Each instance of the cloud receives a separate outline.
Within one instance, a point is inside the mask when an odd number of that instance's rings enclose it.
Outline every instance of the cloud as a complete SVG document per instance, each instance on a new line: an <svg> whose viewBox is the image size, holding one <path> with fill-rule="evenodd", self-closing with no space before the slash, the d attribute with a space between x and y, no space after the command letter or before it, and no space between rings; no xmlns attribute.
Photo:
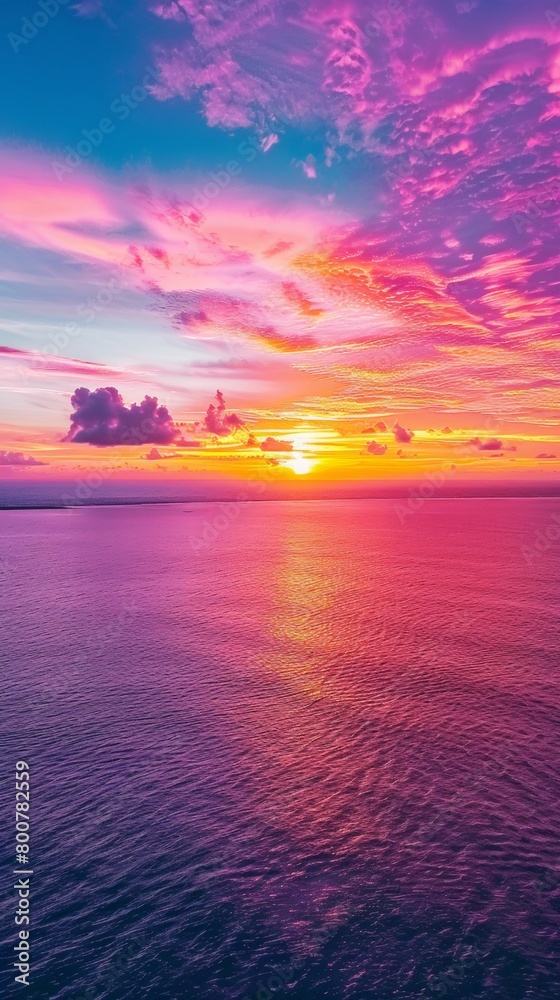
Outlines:
<svg viewBox="0 0 560 1000"><path fill-rule="evenodd" d="M380 433L385 433L388 431L388 427L384 421L378 421L375 425L375 429Z"/></svg>
<svg viewBox="0 0 560 1000"><path fill-rule="evenodd" d="M314 179L317 177L316 166L316 162L315 157L311 154L309 154L304 161L299 161L297 166L301 166L303 172L308 179Z"/></svg>
<svg viewBox="0 0 560 1000"><path fill-rule="evenodd" d="M367 452L373 455L383 455L387 450L387 446L384 444L380 444L375 441L370 441L367 446Z"/></svg>
<svg viewBox="0 0 560 1000"><path fill-rule="evenodd" d="M293 449L293 444L289 441L277 439L269 436L263 441L262 441L260 446L262 451L269 452L291 452Z"/></svg>
<svg viewBox="0 0 560 1000"><path fill-rule="evenodd" d="M409 443L414 436L414 432L403 427L399 425L398 420L393 427L394 438L396 442L401 443Z"/></svg>
<svg viewBox="0 0 560 1000"><path fill-rule="evenodd" d="M262 139L260 144L262 152L265 153L274 145L279 141L278 135L274 133L270 133Z"/></svg>
<svg viewBox="0 0 560 1000"><path fill-rule="evenodd" d="M177 452L169 454L161 454L158 449L152 448L143 458L150 461L165 461L167 460L181 458L181 454Z"/></svg>
<svg viewBox="0 0 560 1000"><path fill-rule="evenodd" d="M484 441L477 437L475 437L468 442L469 445L473 446L480 451L500 451L503 447L503 443L500 439L492 438Z"/></svg>
<svg viewBox="0 0 560 1000"><path fill-rule="evenodd" d="M77 389L71 399L73 410L70 429L64 440L74 443L86 443L99 447L132 446L149 443L168 445L181 440L182 435L165 406L158 406L158 398L146 396L140 404L133 403L129 408L124 403L122 397L115 387L98 388L93 391L82 387Z"/></svg>
<svg viewBox="0 0 560 1000"><path fill-rule="evenodd" d="M340 416L354 421L356 413L367 412L373 398L386 413L449 412L451 400L459 411L474 412L484 396L487 412L497 412L498 402L505 420L550 417L556 377L549 331L557 328L558 299L550 294L551 271L542 242L523 242L506 217L507 205L500 206L501 220L487 219L488 202L466 219L459 191L454 202L424 191L424 163L410 147L405 156L411 171L380 190L380 219L375 223L296 201L279 209L273 186L255 195L232 185L223 197L209 202L202 214L192 209L190 179L174 183L173 194L163 194L152 181L141 189L124 175L118 184L77 170L61 185L53 178L51 165L35 155L0 152L0 235L12 244L38 247L79 268L119 269L119 287L159 289L154 305L197 355L220 357L223 368L215 374L209 388L230 378L226 394L236 391L233 356L254 367L251 409L259 410L264 386L257 386L257 366L280 406L289 398L316 399L316 410L334 395ZM130 378L69 360L58 364L82 383L123 386ZM416 101L419 116L432 100L442 113L441 131L453 128L453 115L439 107L438 82ZM442 161L443 178L460 162L471 163L460 150ZM129 248L129 231L145 234L137 239L143 271L131 266L136 254ZM403 234L396 187L411 224L414 239ZM476 253L471 263L460 258L454 243L466 241ZM487 89L476 107L496 102L502 90L497 85ZM492 163L482 191L493 190L497 167ZM469 73L460 72L454 85L470 86ZM428 205L434 223L426 228L423 213ZM499 251L484 231L501 236ZM401 331L398 354L394 352L395 330ZM480 142L485 141L488 122L481 124ZM431 135L436 145L449 139ZM440 90L452 81L439 79ZM386 432L374 428L370 438ZM473 229L464 229L470 217Z"/></svg>
<svg viewBox="0 0 560 1000"><path fill-rule="evenodd" d="M203 424L203 429L209 433L219 436L228 436L245 427L244 421L235 413L227 413L225 400L222 392L218 389L215 396L218 405L210 404L206 412Z"/></svg>
<svg viewBox="0 0 560 1000"><path fill-rule="evenodd" d="M79 0L70 8L75 11L78 16L85 18L93 18L99 16L109 21L104 11L103 0Z"/></svg>
<svg viewBox="0 0 560 1000"><path fill-rule="evenodd" d="M541 459L545 460L550 459L554 459L557 457L556 454L540 453L536 455L536 459Z"/></svg>
<svg viewBox="0 0 560 1000"><path fill-rule="evenodd" d="M123 377L124 372L101 364L53 355L37 351L28 351L0 345L0 355L5 355L21 364L25 364L29 368L35 372L43 372L56 375L74 377L78 375L105 378Z"/></svg>
<svg viewBox="0 0 560 1000"><path fill-rule="evenodd" d="M0 466L42 466L48 463L37 460L31 455L26 456L22 453L3 450L0 450Z"/></svg>

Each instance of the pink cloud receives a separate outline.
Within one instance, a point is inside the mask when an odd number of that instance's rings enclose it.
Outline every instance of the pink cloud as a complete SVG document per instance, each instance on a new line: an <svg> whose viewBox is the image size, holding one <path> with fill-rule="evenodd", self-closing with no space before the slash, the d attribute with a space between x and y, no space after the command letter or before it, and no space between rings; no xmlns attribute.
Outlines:
<svg viewBox="0 0 560 1000"><path fill-rule="evenodd" d="M489 400L488 409L535 416L550 412L557 379L552 348L560 310L549 283L558 266L554 218L537 217L542 236L519 251L520 235L508 218L509 207L500 201L500 212L481 195L474 207L458 188L437 201L422 196L421 185L434 179L434 169L424 171L425 159L381 198L376 221L361 221L333 207L292 198L288 205L271 190L248 191L241 186L199 209L193 205L193 184L184 178L161 187L154 179L112 182L85 173L58 185L48 159L21 152L18 159L5 152L0 155L0 233L12 247L30 246L107 282L117 275L120 288L141 290L168 331L196 362L222 366L206 370L199 408L218 381L228 392L243 393L243 398L289 400L303 412L310 401L330 397L350 416L371 411L411 413L425 406L444 415L462 407L473 413L481 396ZM35 366L56 373L101 378L100 385L117 381L118 369L81 360L45 357ZM407 218L415 239L404 236L398 206L403 196L412 198ZM34 366L33 351L16 355L11 347L2 358ZM493 192L512 179L494 173L483 191ZM494 142L491 115L482 124L489 149ZM512 180L510 204L518 206L520 189ZM445 148L455 141L444 127ZM134 230L134 245L122 234ZM467 245L473 258L464 260Z"/></svg>
<svg viewBox="0 0 560 1000"><path fill-rule="evenodd" d="M269 436L264 440L261 443L260 447L262 451L269 452L291 452L293 449L293 443L288 441L274 438Z"/></svg>
<svg viewBox="0 0 560 1000"><path fill-rule="evenodd" d="M315 179L317 176L316 166L316 162L315 157L311 154L309 154L304 161L302 161L298 164L302 169L305 176L309 179Z"/></svg>
<svg viewBox="0 0 560 1000"><path fill-rule="evenodd" d="M380 444L375 441L372 441L368 443L366 450L369 453L373 455L380 456L384 454L387 450L387 446L384 444Z"/></svg>
<svg viewBox="0 0 560 1000"><path fill-rule="evenodd" d="M4 355L36 372L42 371L46 373L72 377L79 375L109 378L123 377L124 372L102 364L45 354L34 351L27 351L4 346L0 346L0 355Z"/></svg>
<svg viewBox="0 0 560 1000"><path fill-rule="evenodd" d="M19 452L0 450L0 466L16 467L17 466L41 466L47 463L37 460L32 456Z"/></svg>
<svg viewBox="0 0 560 1000"><path fill-rule="evenodd" d="M409 443L414 436L414 432L403 427L399 425L398 420L393 427L393 431L395 439L398 443Z"/></svg>
<svg viewBox="0 0 560 1000"><path fill-rule="evenodd" d="M218 390L215 396L217 403L209 405L202 426L208 433L219 436L230 436L246 426L244 422L236 413L226 411L226 404L222 393Z"/></svg>

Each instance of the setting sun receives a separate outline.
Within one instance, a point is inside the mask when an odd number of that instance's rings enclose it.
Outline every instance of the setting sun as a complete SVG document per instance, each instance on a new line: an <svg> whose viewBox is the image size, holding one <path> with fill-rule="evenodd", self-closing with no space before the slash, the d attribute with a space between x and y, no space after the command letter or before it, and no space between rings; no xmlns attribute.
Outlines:
<svg viewBox="0 0 560 1000"><path fill-rule="evenodd" d="M294 453L293 457L284 464L293 470L298 475L304 475L309 473L316 463L310 459L305 457L300 453Z"/></svg>

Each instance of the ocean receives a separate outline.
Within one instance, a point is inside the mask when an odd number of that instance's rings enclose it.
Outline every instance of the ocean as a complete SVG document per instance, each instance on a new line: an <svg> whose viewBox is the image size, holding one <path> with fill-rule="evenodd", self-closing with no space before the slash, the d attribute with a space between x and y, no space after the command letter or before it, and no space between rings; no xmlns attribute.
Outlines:
<svg viewBox="0 0 560 1000"><path fill-rule="evenodd" d="M31 995L58 1000L216 1000L353 1000L433 997L533 1000L558 997L560 909L558 756L560 601L560 499L432 499L403 515L396 499L143 506L1 511L0 519L3 610L1 743L4 815L11 815L16 760L30 767ZM15 825L5 822L1 842L6 880L14 864ZM17 930L10 918L2 923L2 950L9 966Z"/></svg>

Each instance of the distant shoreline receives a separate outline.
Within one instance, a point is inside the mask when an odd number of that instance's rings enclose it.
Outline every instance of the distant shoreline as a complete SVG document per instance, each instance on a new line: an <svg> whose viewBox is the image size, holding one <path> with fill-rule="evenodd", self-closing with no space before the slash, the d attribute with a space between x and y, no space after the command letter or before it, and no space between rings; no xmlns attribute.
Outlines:
<svg viewBox="0 0 560 1000"><path fill-rule="evenodd" d="M368 501L404 501L409 499L409 494L403 493L368 496L301 497L258 497L237 501L231 497L175 500L155 499L129 500L98 500L94 503L87 502L71 505L53 503L5 504L0 503L0 512L29 511L51 511L89 509L109 507L176 506L235 503L244 504L260 503L353 502ZM425 498L424 502L479 500L531 500L560 499L560 490L559 492L544 494L480 493L453 495L443 495Z"/></svg>

